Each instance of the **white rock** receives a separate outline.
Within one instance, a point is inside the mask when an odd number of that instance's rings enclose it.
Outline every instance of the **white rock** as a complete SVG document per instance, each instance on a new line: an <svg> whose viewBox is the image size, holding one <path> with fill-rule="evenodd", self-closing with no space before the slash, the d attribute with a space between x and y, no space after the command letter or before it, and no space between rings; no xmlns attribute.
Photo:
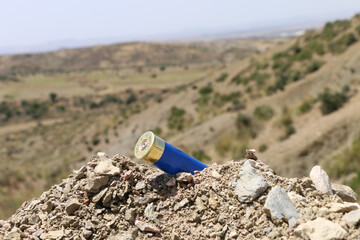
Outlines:
<svg viewBox="0 0 360 240"><path fill-rule="evenodd" d="M356 202L357 200L356 193L348 186L340 184L331 184L332 189L334 193L335 194L339 196L343 201L352 202Z"/></svg>
<svg viewBox="0 0 360 240"><path fill-rule="evenodd" d="M141 230L139 231L146 232L150 232L159 233L160 231L161 230L152 224L144 222L139 220L135 220L135 226L139 228Z"/></svg>
<svg viewBox="0 0 360 240"><path fill-rule="evenodd" d="M296 234L302 238L306 236L312 240L323 240L342 239L346 237L347 233L348 232L339 225L340 224L335 223L323 218L317 218L315 220L300 224L295 230L295 234Z"/></svg>
<svg viewBox="0 0 360 240"><path fill-rule="evenodd" d="M350 212L345 214L342 218L342 220L346 222L349 226L353 226L357 225L360 221L360 209L356 209L358 210L352 211Z"/></svg>
<svg viewBox="0 0 360 240"><path fill-rule="evenodd" d="M239 180L237 181L234 193L238 198L239 201L242 202L247 203L251 202L259 196L266 190L269 185L265 178L256 171L251 165L250 161L248 159L243 165L239 173Z"/></svg>
<svg viewBox="0 0 360 240"><path fill-rule="evenodd" d="M295 206L293 204L285 191L281 187L277 186L275 186L269 193L264 206L264 210L266 214L274 218L279 219L283 219L287 220L290 227L294 227L294 226L296 222L300 217Z"/></svg>
<svg viewBox="0 0 360 240"><path fill-rule="evenodd" d="M325 171L320 167L322 166L314 166L311 171L310 173L310 177L314 184L316 189L322 193L327 194L333 194L332 188L331 187L331 183L329 177Z"/></svg>
<svg viewBox="0 0 360 240"><path fill-rule="evenodd" d="M359 209L359 204L355 203L343 202L345 203L331 203L326 206L329 208L330 212L337 212L335 213L342 212L348 212Z"/></svg>
<svg viewBox="0 0 360 240"><path fill-rule="evenodd" d="M95 167L94 172L99 175L119 175L120 173L120 169L117 167L113 166L112 161L109 159L107 159L102 161Z"/></svg>
<svg viewBox="0 0 360 240"><path fill-rule="evenodd" d="M220 180L222 176L215 170L213 170L212 173L212 177L214 177L216 179Z"/></svg>

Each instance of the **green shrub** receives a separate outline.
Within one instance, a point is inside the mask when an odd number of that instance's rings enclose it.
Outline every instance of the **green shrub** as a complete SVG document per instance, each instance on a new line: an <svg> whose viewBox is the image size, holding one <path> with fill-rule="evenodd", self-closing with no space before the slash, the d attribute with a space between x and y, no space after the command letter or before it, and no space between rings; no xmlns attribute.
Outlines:
<svg viewBox="0 0 360 240"><path fill-rule="evenodd" d="M332 92L331 90L327 89L324 92L319 95L319 98L321 102L321 104L320 108L323 115L329 114L341 108L348 99L346 93L342 92Z"/></svg>
<svg viewBox="0 0 360 240"><path fill-rule="evenodd" d="M163 64L160 68L160 71L165 71L166 70L166 66L164 65Z"/></svg>
<svg viewBox="0 0 360 240"><path fill-rule="evenodd" d="M162 133L162 129L160 127L156 127L153 131L155 135L156 135L160 136Z"/></svg>
<svg viewBox="0 0 360 240"><path fill-rule="evenodd" d="M237 84L238 85L242 83L243 83L243 78L239 75L238 75L234 77L231 81Z"/></svg>
<svg viewBox="0 0 360 240"><path fill-rule="evenodd" d="M129 104L133 103L137 101L137 95L136 97L135 93L131 92L129 96L126 100L125 103L126 101L126 105L131 105Z"/></svg>
<svg viewBox="0 0 360 240"><path fill-rule="evenodd" d="M319 41L314 40L310 42L309 45L310 48L319 55L324 55L325 53L325 49L324 44L317 42Z"/></svg>
<svg viewBox="0 0 360 240"><path fill-rule="evenodd" d="M235 126L236 124L237 129L241 129L243 128L250 127L252 123L252 121L251 117L248 116L242 113L239 113L236 119Z"/></svg>
<svg viewBox="0 0 360 240"><path fill-rule="evenodd" d="M12 112L11 108L10 108L6 102L1 102L0 107L0 119L1 121L5 121L9 120L12 116L13 115Z"/></svg>
<svg viewBox="0 0 360 240"><path fill-rule="evenodd" d="M184 109L175 107L172 107L170 113L167 120L168 120L168 127L171 129L181 130L184 128L185 122L185 115L186 111Z"/></svg>
<svg viewBox="0 0 360 240"><path fill-rule="evenodd" d="M280 137L281 142L282 141L286 139L296 132L296 130L293 124L293 120L290 111L286 108L284 108L282 114L281 118L280 119L280 126L285 129L284 135Z"/></svg>
<svg viewBox="0 0 360 240"><path fill-rule="evenodd" d="M48 111L48 107L46 103L40 103L35 101L33 102L29 102L24 100L23 102L22 100L22 106L25 112L25 114L30 115L31 117L36 119L41 117L45 115Z"/></svg>
<svg viewBox="0 0 360 240"><path fill-rule="evenodd" d="M214 81L218 82L222 82L228 77L228 73L223 73Z"/></svg>
<svg viewBox="0 0 360 240"><path fill-rule="evenodd" d="M103 106L109 103L113 103L122 104L123 102L124 101L120 98L116 96L112 95L108 95L106 96L100 101L100 105Z"/></svg>
<svg viewBox="0 0 360 240"><path fill-rule="evenodd" d="M275 113L272 107L268 105L264 105L256 107L253 114L257 119L266 121L271 119L274 115Z"/></svg>
<svg viewBox="0 0 360 240"><path fill-rule="evenodd" d="M205 150L199 149L201 150L196 150L192 152L192 156L196 159L202 162L207 161L211 161L211 157L207 155L204 151Z"/></svg>
<svg viewBox="0 0 360 240"><path fill-rule="evenodd" d="M329 49L334 53L339 54L343 53L347 48L347 47L351 45L357 41L357 39L353 33L348 33L346 34L345 34L340 38L333 42L329 45Z"/></svg>
<svg viewBox="0 0 360 240"><path fill-rule="evenodd" d="M199 92L201 95L205 95L209 94L213 92L213 88L210 86L204 86L206 87L202 87L199 91Z"/></svg>
<svg viewBox="0 0 360 240"><path fill-rule="evenodd" d="M57 98L57 94L52 92L52 93L49 94L49 99L50 97L51 102L55 103Z"/></svg>
<svg viewBox="0 0 360 240"><path fill-rule="evenodd" d="M314 72L321 68L321 67L323 64L324 63L316 60L312 60L308 66L307 68L307 72L310 73Z"/></svg>
<svg viewBox="0 0 360 240"><path fill-rule="evenodd" d="M60 105L56 107L58 111L65 112L66 108L64 105Z"/></svg>
<svg viewBox="0 0 360 240"><path fill-rule="evenodd" d="M299 114L303 114L310 111L312 108L314 103L313 100L306 100L299 106L298 111Z"/></svg>
<svg viewBox="0 0 360 240"><path fill-rule="evenodd" d="M95 146L99 144L100 143L100 139L97 138L93 138L92 141L93 146Z"/></svg>
<svg viewBox="0 0 360 240"><path fill-rule="evenodd" d="M358 35L360 35L360 25L358 25L355 29Z"/></svg>
<svg viewBox="0 0 360 240"><path fill-rule="evenodd" d="M259 152L263 152L267 150L267 148L268 148L266 144L261 144L259 147Z"/></svg>

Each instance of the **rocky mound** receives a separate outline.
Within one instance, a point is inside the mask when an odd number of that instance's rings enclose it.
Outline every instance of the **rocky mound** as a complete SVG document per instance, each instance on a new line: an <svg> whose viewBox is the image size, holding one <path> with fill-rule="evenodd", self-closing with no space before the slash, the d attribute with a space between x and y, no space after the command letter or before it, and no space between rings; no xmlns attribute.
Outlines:
<svg viewBox="0 0 360 240"><path fill-rule="evenodd" d="M183 173L171 176L149 166L136 164L126 157L114 156L111 160L103 153L98 153L89 163L37 198L23 204L12 217L5 221L0 220L0 239L110 239L119 240L142 239L257 239L299 239L360 239L360 213L359 204L348 201L356 201L356 197L349 187L341 185L331 185L325 172L318 166L313 169L310 178L285 178L278 176L266 165L260 161L250 160L235 162L229 162L223 165L214 165L194 175Z"/></svg>

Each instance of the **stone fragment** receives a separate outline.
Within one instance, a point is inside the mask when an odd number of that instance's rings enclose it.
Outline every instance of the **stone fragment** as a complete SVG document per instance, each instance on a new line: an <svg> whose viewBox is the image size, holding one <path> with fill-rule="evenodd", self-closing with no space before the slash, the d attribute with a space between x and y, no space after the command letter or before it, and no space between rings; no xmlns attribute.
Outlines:
<svg viewBox="0 0 360 240"><path fill-rule="evenodd" d="M232 239L236 238L238 235L236 231L234 230L232 230L229 234L229 238Z"/></svg>
<svg viewBox="0 0 360 240"><path fill-rule="evenodd" d="M195 204L198 210L199 212L200 210L200 212L205 210L207 208L204 203L202 199L199 197L197 197L195 201Z"/></svg>
<svg viewBox="0 0 360 240"><path fill-rule="evenodd" d="M357 225L360 221L360 209L356 209L358 210L351 211L345 214L342 218L342 220L346 222L349 226L353 226Z"/></svg>
<svg viewBox="0 0 360 240"><path fill-rule="evenodd" d="M265 203L264 210L266 214L272 217L281 220L279 219L287 220L290 227L293 227L298 219L300 218L299 213L298 215L297 210L293 204L285 191L281 187L277 186L275 186L269 193Z"/></svg>
<svg viewBox="0 0 360 240"><path fill-rule="evenodd" d="M129 179L132 175L133 173L133 171L131 170L129 170L125 172L122 176L124 179L125 180Z"/></svg>
<svg viewBox="0 0 360 240"><path fill-rule="evenodd" d="M149 223L144 222L139 220L135 220L135 226L139 228L139 230L143 232L147 232L160 233L160 229L154 225Z"/></svg>
<svg viewBox="0 0 360 240"><path fill-rule="evenodd" d="M210 196L208 203L209 201L209 207L214 210L216 210L218 206L218 202L215 198L211 197Z"/></svg>
<svg viewBox="0 0 360 240"><path fill-rule="evenodd" d="M251 165L250 161L248 159L243 165L239 173L239 178L236 184L235 191L234 189L234 194L237 196L239 201L243 203L247 203L251 202L263 193L267 188L269 186L265 178L258 173Z"/></svg>
<svg viewBox="0 0 360 240"><path fill-rule="evenodd" d="M150 220L154 220L156 219L155 208L153 203L149 203L151 204L148 204L144 211L144 213L145 217L149 219Z"/></svg>
<svg viewBox="0 0 360 240"><path fill-rule="evenodd" d="M108 189L109 188L105 188L97 194L92 198L92 202L96 203L100 201L103 196L104 196Z"/></svg>
<svg viewBox="0 0 360 240"><path fill-rule="evenodd" d="M146 188L146 184L145 181L142 181L138 182L135 186L135 190L139 190L138 191Z"/></svg>
<svg viewBox="0 0 360 240"><path fill-rule="evenodd" d="M42 206L42 210L45 212L50 213L53 209L54 207L52 202L50 201L45 202Z"/></svg>
<svg viewBox="0 0 360 240"><path fill-rule="evenodd" d="M359 209L359 204L355 203L343 202L345 203L338 203L334 202L336 203L329 203L327 206L329 207L329 211L332 212L337 212L335 213L341 212L343 213L348 212Z"/></svg>
<svg viewBox="0 0 360 240"><path fill-rule="evenodd" d="M70 199L66 205L65 209L67 214L70 215L74 213L80 206L81 205L77 199L73 198L71 199Z"/></svg>
<svg viewBox="0 0 360 240"><path fill-rule="evenodd" d="M176 185L176 181L175 178L171 177L165 184L166 186L171 187Z"/></svg>
<svg viewBox="0 0 360 240"><path fill-rule="evenodd" d="M193 175L191 173L181 172L179 173L177 173L176 175L176 179L179 183L180 182L188 183L193 181Z"/></svg>
<svg viewBox="0 0 360 240"><path fill-rule="evenodd" d="M350 202L356 202L357 200L356 193L348 186L340 184L331 184L332 189L334 193L335 194L339 196L343 201Z"/></svg>
<svg viewBox="0 0 360 240"><path fill-rule="evenodd" d="M120 173L120 169L117 167L113 166L112 161L109 159L107 159L102 161L95 167L94 172L99 175L119 175Z"/></svg>
<svg viewBox="0 0 360 240"><path fill-rule="evenodd" d="M214 177L216 179L220 180L222 176L215 170L213 170L212 173L212 177Z"/></svg>
<svg viewBox="0 0 360 240"><path fill-rule="evenodd" d="M325 194L329 194L329 195L333 194L332 188L331 187L331 183L329 177L325 171L320 167L322 166L314 166L311 171L310 173L310 177L314 184L316 189L322 193Z"/></svg>
<svg viewBox="0 0 360 240"><path fill-rule="evenodd" d="M306 222L299 225L295 230L295 234L304 239L306 237L310 238L310 240L321 240L340 239L344 239L347 235L347 231L340 226L339 224L335 223L323 218L316 218L315 220Z"/></svg>
<svg viewBox="0 0 360 240"><path fill-rule="evenodd" d="M112 198L112 192L110 191L108 191L105 195L102 202L104 206L109 206L110 204L110 202Z"/></svg>
<svg viewBox="0 0 360 240"><path fill-rule="evenodd" d="M189 203L189 200L186 198L184 199L178 203L174 206L174 210L177 211L182 208L187 204Z"/></svg>
<svg viewBox="0 0 360 240"><path fill-rule="evenodd" d="M127 209L125 212L125 220L129 221L131 224L135 219L136 210L134 209Z"/></svg>
<svg viewBox="0 0 360 240"><path fill-rule="evenodd" d="M82 233L83 237L86 239L90 238L92 234L92 231L90 230L84 229Z"/></svg>
<svg viewBox="0 0 360 240"><path fill-rule="evenodd" d="M45 233L41 234L40 238L45 240L52 239L62 239L64 235L64 231L62 230L58 230L54 231L50 231L47 233Z"/></svg>
<svg viewBox="0 0 360 240"><path fill-rule="evenodd" d="M101 187L106 185L107 184L109 180L109 176L96 176L98 177L93 177L88 179L87 181L87 185L85 187L85 191L93 193L97 193Z"/></svg>
<svg viewBox="0 0 360 240"><path fill-rule="evenodd" d="M170 238L172 240L180 240L180 238L175 231L172 231Z"/></svg>

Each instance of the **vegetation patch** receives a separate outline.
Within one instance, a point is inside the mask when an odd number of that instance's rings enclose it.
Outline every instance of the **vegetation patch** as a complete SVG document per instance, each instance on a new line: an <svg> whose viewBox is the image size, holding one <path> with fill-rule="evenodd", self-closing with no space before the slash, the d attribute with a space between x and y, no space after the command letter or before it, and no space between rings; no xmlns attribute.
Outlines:
<svg viewBox="0 0 360 240"><path fill-rule="evenodd" d="M168 127L171 129L179 130L179 131L184 129L185 123L185 113L186 113L185 109L174 107L172 107L170 113L170 114L167 120L168 120Z"/></svg>
<svg viewBox="0 0 360 240"><path fill-rule="evenodd" d="M221 82L225 81L228 76L228 73L222 73L215 81L217 82Z"/></svg>
<svg viewBox="0 0 360 240"><path fill-rule="evenodd" d="M341 108L348 99L347 93L343 91L341 92L334 92L329 89L325 89L325 91L319 95L319 99L321 102L321 104L320 108L323 115L329 114Z"/></svg>
<svg viewBox="0 0 360 240"><path fill-rule="evenodd" d="M272 107L268 105L263 105L255 108L253 115L258 119L263 121L267 121L271 119L275 114L275 113Z"/></svg>

